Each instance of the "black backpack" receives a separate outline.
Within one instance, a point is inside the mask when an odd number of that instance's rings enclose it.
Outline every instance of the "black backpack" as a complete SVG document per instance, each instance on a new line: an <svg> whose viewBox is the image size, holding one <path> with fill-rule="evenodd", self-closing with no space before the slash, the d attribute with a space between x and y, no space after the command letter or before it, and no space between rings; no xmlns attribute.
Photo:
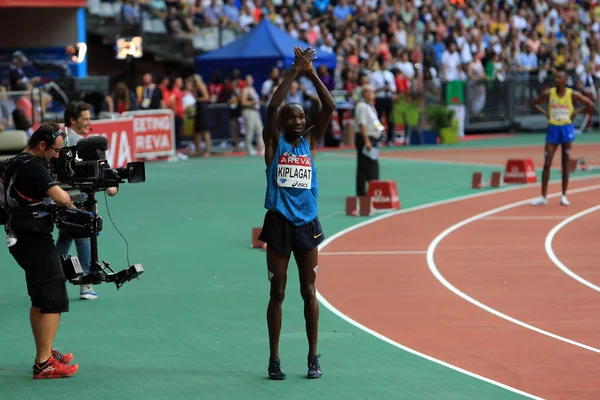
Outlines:
<svg viewBox="0 0 600 400"><path fill-rule="evenodd" d="M9 208L7 194L7 189L11 183L10 181L20 167L34 158L32 154L22 153L9 159L0 164L0 225L4 225L8 218L8 212Z"/></svg>

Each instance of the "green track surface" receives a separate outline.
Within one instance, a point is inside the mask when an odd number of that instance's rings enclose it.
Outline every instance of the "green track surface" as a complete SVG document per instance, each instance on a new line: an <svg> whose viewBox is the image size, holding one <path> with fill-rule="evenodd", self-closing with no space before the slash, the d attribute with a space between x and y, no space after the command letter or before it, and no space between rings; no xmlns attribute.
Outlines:
<svg viewBox="0 0 600 400"><path fill-rule="evenodd" d="M119 195L108 200L112 218L129 243L130 262L144 264L145 274L117 291L112 283L96 286L100 298L91 302L78 300L78 287L68 285L71 311L63 315L54 348L74 353L81 368L74 378L36 382L30 378L35 349L28 319L29 302L23 273L5 247L0 252L2 275L0 282L0 400L23 399L304 399L317 393L326 399L503 399L520 398L516 394L400 350L352 326L321 306L319 351L322 355L323 379L315 381L305 379L307 343L304 331L303 310L293 258L290 267L281 342L282 365L289 378L285 381L267 380L268 345L265 313L269 295L264 251L249 248L251 227L262 225L265 181L264 162L260 157L210 158L180 162L147 164L147 183L122 185ZM423 162L381 160L381 179L396 180L403 208L473 193L469 181L475 166L430 165L423 169ZM320 186L320 217L327 236L366 219L343 216L344 197L353 194L355 160L321 151L316 157ZM125 243L111 223L103 195L99 197L100 213L104 219L104 229L99 238L100 259L109 261L116 271L127 267ZM530 134L517 137L465 142L453 147L526 145L543 143L543 136ZM578 143L600 142L597 133L578 137ZM559 178L559 171L553 171L552 179ZM422 147L442 150L444 146Z"/></svg>

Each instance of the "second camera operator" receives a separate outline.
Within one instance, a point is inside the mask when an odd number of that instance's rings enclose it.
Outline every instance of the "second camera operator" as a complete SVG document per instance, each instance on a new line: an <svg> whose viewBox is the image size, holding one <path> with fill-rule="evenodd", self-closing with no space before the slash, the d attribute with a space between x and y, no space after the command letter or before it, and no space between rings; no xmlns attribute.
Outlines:
<svg viewBox="0 0 600 400"><path fill-rule="evenodd" d="M60 255L54 244L52 233L54 225L52 216L44 206L51 204L52 199L57 206L73 207L73 203L68 193L59 187L49 172L49 161L58 156L66 135L57 123L44 123L32 135L26 149L15 157L7 161L6 170L3 176L5 204L9 217L5 227L7 234L6 240L10 253L25 272L28 294L31 300L30 321L36 347L36 355L33 367L33 379L61 378L74 375L78 369L78 364L70 365L74 354L61 354L53 349L53 344L59 324L61 313L69 312L69 300Z"/></svg>
<svg viewBox="0 0 600 400"><path fill-rule="evenodd" d="M65 145L67 147L75 146L88 132L89 127L91 123L90 105L82 101L73 102L65 109L64 116L64 121L67 134ZM77 255L81 264L83 271L86 275L90 273L91 251L91 244L89 238L79 238L73 239L66 231L59 229L59 233L56 246L61 255L67 256L74 239L76 245ZM85 285L80 285L80 299L96 299L98 295L90 283ZM117 192L117 187L106 189L107 194L114 196ZM82 197L82 202L86 199Z"/></svg>

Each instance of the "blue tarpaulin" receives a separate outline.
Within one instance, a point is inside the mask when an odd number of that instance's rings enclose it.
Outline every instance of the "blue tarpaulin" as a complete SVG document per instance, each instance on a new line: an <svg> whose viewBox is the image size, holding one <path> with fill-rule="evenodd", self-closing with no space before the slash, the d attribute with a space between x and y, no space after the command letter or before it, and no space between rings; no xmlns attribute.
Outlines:
<svg viewBox="0 0 600 400"><path fill-rule="evenodd" d="M231 73L235 69L239 70L243 79L246 74L251 74L254 78L257 91L269 75L270 71L273 67L288 68L292 65L295 58L294 51L294 46L299 46L304 49L310 46L308 43L294 38L267 20L265 18L249 32L240 36L235 40L227 45L215 50L196 57L194 63L194 70L202 76L206 82L211 82L213 71L219 71L223 78ZM325 52L317 48L317 59L312 63L316 69L322 64L326 65L328 69L333 70L336 65L336 57L334 53Z"/></svg>

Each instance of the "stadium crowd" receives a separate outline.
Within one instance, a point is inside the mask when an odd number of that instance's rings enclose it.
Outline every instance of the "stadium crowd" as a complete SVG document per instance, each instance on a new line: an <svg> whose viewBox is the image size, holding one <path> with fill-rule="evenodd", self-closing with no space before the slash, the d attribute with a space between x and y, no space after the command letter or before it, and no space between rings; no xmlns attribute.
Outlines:
<svg viewBox="0 0 600 400"><path fill-rule="evenodd" d="M536 93L532 82L542 82L557 68L565 68L573 78L571 84L594 99L600 74L600 3L595 0L265 0L127 0L122 2L121 18L129 23L139 20L142 7L162 18L170 35L192 35L200 28L220 25L246 32L265 17L291 35L325 51L336 53L338 61L336 71L319 70L319 74L330 90L344 91L350 104L359 100L361 83L371 82L376 92L376 109L380 115L389 113L396 99L424 89L418 86L420 72L426 88L440 88L446 82L455 80L501 82L509 78L527 82L532 89L521 94L528 99ZM209 151L211 133L207 105L211 103L230 103L230 128L237 149L241 143L252 156L262 151L252 147L251 141L260 127L251 111L266 105L285 72L274 69L270 79L263 83L258 93L251 87L252 77L241 76L237 70L230 76L222 76L217 72L213 76L159 77L144 76L144 88L159 87L162 100L156 97L152 103L142 104L149 91L119 83L106 103L107 111L119 112L141 108L172 108L177 116L177 131L180 138L186 115L194 118L195 145L197 150L203 137ZM286 101L298 101L310 110L315 110L316 93L309 80L301 77L291 90ZM252 127L244 143L239 139L248 126ZM479 112L487 95L482 92Z"/></svg>
<svg viewBox="0 0 600 400"><path fill-rule="evenodd" d="M441 87L444 82L456 80L501 82L509 78L531 82L542 82L556 68L565 68L574 79L571 84L595 99L597 82L600 77L600 6L596 0L363 0L356 1L342 0L176 0L139 2L132 0L123 4L124 15L140 15L131 9L146 7L156 10L165 7L162 15L170 35L190 35L200 28L220 25L248 31L264 17L294 37L301 39L322 50L337 53L338 65L335 71L318 70L329 89L346 91L348 101L355 102L359 97L361 83L370 82L377 92L376 108L379 114L389 112L396 98L418 90L418 73L422 72L423 81L431 87ZM217 73L210 77L191 77L187 80L170 79L176 83L174 102L165 102L182 116L186 106L204 110L206 105L196 108L189 93L199 90L204 95L195 97L202 103L227 102L234 104L241 98L246 82L246 76L221 76ZM288 96L288 101L299 101L310 109L314 105L315 93L309 81L299 78ZM259 103L265 105L285 72L274 69L271 78L262 84ZM231 108L232 121L237 121L242 113L239 109ZM204 135L211 126L198 123ZM239 132L238 122L232 122L232 132ZM233 135L237 147L240 135ZM530 92L522 95L529 98L536 93ZM257 154L251 146L248 153Z"/></svg>

